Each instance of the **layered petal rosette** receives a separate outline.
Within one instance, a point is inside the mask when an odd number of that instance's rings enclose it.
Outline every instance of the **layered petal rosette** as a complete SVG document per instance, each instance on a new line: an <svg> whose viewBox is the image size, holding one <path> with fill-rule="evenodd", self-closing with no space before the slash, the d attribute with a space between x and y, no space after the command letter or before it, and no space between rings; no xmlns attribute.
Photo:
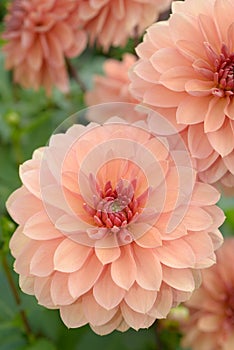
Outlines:
<svg viewBox="0 0 234 350"><path fill-rule="evenodd" d="M195 292L190 300L186 304L190 314L188 321L184 323L182 328L184 335L182 342L184 347L189 347L194 350L230 350L234 348L234 275L232 262L234 258L233 256L234 242L234 238L227 238L217 253L217 264L208 269L206 269L202 272L203 280L201 287Z"/></svg>
<svg viewBox="0 0 234 350"><path fill-rule="evenodd" d="M47 147L35 151L32 159L21 165L20 174L23 185L11 195L7 203L8 211L19 225L10 242L10 247L15 260L15 270L20 276L20 285L23 291L36 296L39 304L60 310L62 320L69 327L79 327L88 323L97 334L106 334L116 330L124 331L131 327L135 329L147 328L158 318L165 318L172 306L188 299L193 291L200 283L200 269L213 265L215 261L214 251L222 244L222 238L218 229L224 219L223 213L215 204L219 198L219 193L212 186L198 182L185 145L169 123L151 110L146 120L130 124L117 117L112 118L102 125L91 123L86 126L75 124L64 133L53 135ZM124 107L130 114L130 106Z"/></svg>
<svg viewBox="0 0 234 350"><path fill-rule="evenodd" d="M85 29L89 35L89 39L91 46L95 42L103 47L106 51L112 46L122 46L126 45L128 39L138 37L143 33L145 29L157 19L160 13L168 9L172 0L94 0L80 0L79 11L79 16L84 24Z"/></svg>
<svg viewBox="0 0 234 350"><path fill-rule="evenodd" d="M156 23L148 29L143 42L137 48L137 52L140 58L132 73L132 92L140 101L155 108L179 125L179 128L187 128L187 136L189 148L192 154L196 159L201 180L211 184L220 181L225 186L234 187L234 65L234 49L233 20L234 2L230 0L186 0L172 2L172 15L168 21Z"/></svg>
<svg viewBox="0 0 234 350"><path fill-rule="evenodd" d="M5 19L6 29L2 37L8 41L3 50L6 55L6 69L13 69L14 81L26 88L32 88L37 90L41 86L45 87L47 94L51 94L53 84L63 92L67 92L69 88L69 82L66 69L65 58L70 58L78 55L85 49L87 40L86 33L80 28L81 23L78 17L77 12L78 1L70 0L14 0L9 8L9 12Z"/></svg>

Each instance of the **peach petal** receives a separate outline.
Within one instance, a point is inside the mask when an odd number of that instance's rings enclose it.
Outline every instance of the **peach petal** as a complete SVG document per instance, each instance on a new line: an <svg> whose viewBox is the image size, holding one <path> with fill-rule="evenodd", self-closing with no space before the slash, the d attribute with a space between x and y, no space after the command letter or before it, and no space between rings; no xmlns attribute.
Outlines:
<svg viewBox="0 0 234 350"><path fill-rule="evenodd" d="M227 156L223 158L224 163L230 172L234 175L234 151L228 155Z"/></svg>
<svg viewBox="0 0 234 350"><path fill-rule="evenodd" d="M30 49L30 55L27 56L27 59L29 64L33 69L38 71L41 67L43 60L43 54L40 43L38 39L36 39Z"/></svg>
<svg viewBox="0 0 234 350"><path fill-rule="evenodd" d="M179 65L179 66L174 67L162 73L160 77L159 82L169 89L178 92L185 91L185 85L188 80L196 77L196 73L195 73L193 68L187 66L183 66Z"/></svg>
<svg viewBox="0 0 234 350"><path fill-rule="evenodd" d="M68 286L70 294L75 298L77 298L83 294L89 291L95 284L99 278L103 270L103 266L97 258L95 254L93 254L84 264L78 271L69 274L68 282Z"/></svg>
<svg viewBox="0 0 234 350"><path fill-rule="evenodd" d="M182 100L179 105L176 114L176 118L178 123L189 124L197 124L203 121L207 110L209 105L209 102L211 98L210 96L204 97L200 99L198 104L198 98L193 96L188 96Z"/></svg>
<svg viewBox="0 0 234 350"><path fill-rule="evenodd" d="M151 83L157 83L158 80L160 76L160 74L156 71L155 70L151 63L147 61L141 61L134 67L134 71L138 76L139 77L144 80Z"/></svg>
<svg viewBox="0 0 234 350"><path fill-rule="evenodd" d="M40 189L39 178L38 169L34 169L30 170L27 169L27 164L25 167L25 162L22 166L21 164L19 171L20 177L25 186L29 191L30 192L38 198L40 199L41 197Z"/></svg>
<svg viewBox="0 0 234 350"><path fill-rule="evenodd" d="M54 304L51 297L51 293L50 289L51 285L51 277L38 277L35 279L34 286L34 292L39 304L51 309L57 308Z"/></svg>
<svg viewBox="0 0 234 350"><path fill-rule="evenodd" d="M211 164L209 168L205 167L205 170L201 169L199 176L200 180L204 182L213 184L219 180L224 176L227 171L227 169L224 163L222 158L219 156L217 157L218 153L214 152L214 156L212 157ZM198 166L200 169L200 164ZM206 161L205 159L204 162Z"/></svg>
<svg viewBox="0 0 234 350"><path fill-rule="evenodd" d="M189 269L172 269L164 265L163 266L163 280L170 286L178 290L180 290L188 292L192 292L195 288L195 284L192 271Z"/></svg>
<svg viewBox="0 0 234 350"><path fill-rule="evenodd" d="M210 97L210 100L212 97L212 88L214 88L214 82L212 81L201 80L195 79L191 79L193 80L189 80L185 85L185 90L191 95L195 97Z"/></svg>
<svg viewBox="0 0 234 350"><path fill-rule="evenodd" d="M137 268L136 282L144 289L155 291L159 290L162 282L162 271L160 262L157 257L153 250L149 249L145 249L140 247L135 244L134 249L135 260Z"/></svg>
<svg viewBox="0 0 234 350"><path fill-rule="evenodd" d="M144 314L136 312L129 307L125 302L122 302L121 305L121 311L126 322L129 326L136 330L138 330L141 328L147 328L151 326L155 320L154 318L149 316L146 314Z"/></svg>
<svg viewBox="0 0 234 350"><path fill-rule="evenodd" d="M171 241L165 241L164 245L162 247L156 248L157 250L157 255L160 261L165 265L174 268L181 268L194 267L195 265L196 259L195 255L193 251L188 244L183 238L181 238Z"/></svg>
<svg viewBox="0 0 234 350"><path fill-rule="evenodd" d="M67 23L63 22L59 21L61 22L56 23L53 29L53 33L59 41L64 51L70 47L73 43L74 39L73 32L69 25Z"/></svg>
<svg viewBox="0 0 234 350"><path fill-rule="evenodd" d="M233 5L232 1L226 0L228 1L223 0L219 0L214 3L214 12L215 20L217 24L220 35L222 42L228 42L227 32L227 28L233 23L232 13L233 9Z"/></svg>
<svg viewBox="0 0 234 350"><path fill-rule="evenodd" d="M14 270L18 273L26 276L30 274L30 266L31 260L36 251L39 249L40 245L38 245L38 242L34 241L30 241L25 245L23 246L19 255L18 255L16 260L14 264Z"/></svg>
<svg viewBox="0 0 234 350"><path fill-rule="evenodd" d="M206 135L204 135L204 128L203 123L199 123L188 127L188 143L192 156L193 156L200 159L201 158L207 158L213 151L213 149L210 144Z"/></svg>
<svg viewBox="0 0 234 350"><path fill-rule="evenodd" d="M162 245L162 241L159 230L155 227L152 226L149 230L140 237L135 240L136 244L143 248L154 248Z"/></svg>
<svg viewBox="0 0 234 350"><path fill-rule="evenodd" d="M83 265L92 252L92 248L85 246L83 246L74 242L68 238L65 238L60 244L57 248L54 255L54 269L55 269L62 272L73 272L79 270Z"/></svg>
<svg viewBox="0 0 234 350"><path fill-rule="evenodd" d="M226 106L225 110L225 114L232 120L234 120L234 100L232 97L229 102Z"/></svg>
<svg viewBox="0 0 234 350"><path fill-rule="evenodd" d="M111 266L111 276L114 282L120 287L126 290L127 290L131 287L135 280L136 279L137 269L136 263L133 254L131 245L121 246L121 254L120 258L114 261Z"/></svg>
<svg viewBox="0 0 234 350"><path fill-rule="evenodd" d="M31 259L30 266L30 273L37 276L44 277L49 275L53 272L54 268L54 259L53 259L55 251L61 242L61 239L54 239L54 240L43 242L40 245L37 250L33 255Z"/></svg>
<svg viewBox="0 0 234 350"><path fill-rule="evenodd" d="M183 66L188 66L190 62L183 56L180 53L176 48L170 47L166 47L160 49L151 55L153 56L150 57L150 61L155 69L159 72L161 73L166 71L172 68L176 65ZM165 60L165 57L167 57L167 60Z"/></svg>
<svg viewBox="0 0 234 350"><path fill-rule="evenodd" d="M225 220L225 216L223 210L217 206L213 205L212 206L208 206L204 207L204 209L212 218L212 224L209 228L209 232L215 231L216 229L222 225Z"/></svg>
<svg viewBox="0 0 234 350"><path fill-rule="evenodd" d="M227 118L222 127L222 128L214 132L211 132L207 133L208 139L212 146L222 157L226 156L233 151L234 146L234 142L233 133L230 123L228 119Z"/></svg>
<svg viewBox="0 0 234 350"><path fill-rule="evenodd" d="M25 246L27 246L30 241L30 239L23 233L23 229L22 226L18 226L10 240L9 247L13 256L16 258L20 255Z"/></svg>
<svg viewBox="0 0 234 350"><path fill-rule="evenodd" d="M187 243L189 244L193 251L196 257L196 268L203 268L208 267L212 265L216 262L216 257L213 251L214 250L213 243L208 233L202 232L199 232L195 233L191 233L184 238Z"/></svg>
<svg viewBox="0 0 234 350"><path fill-rule="evenodd" d="M184 218L184 223L186 226L188 230L193 230L197 231L206 229L211 226L211 225L213 222L211 217L206 212L206 211L201 208L197 207L190 207L187 212Z"/></svg>
<svg viewBox="0 0 234 350"><path fill-rule="evenodd" d="M87 318L88 322L94 326L99 326L103 325L111 320L117 312L119 310L116 307L110 310L107 310L98 304L91 293L87 294L82 297L82 303L85 317Z"/></svg>
<svg viewBox="0 0 234 350"><path fill-rule="evenodd" d="M204 132L206 133L215 131L221 128L224 122L225 118L225 113L224 113L227 103L228 105L228 101L225 97L223 98L214 98L210 101L209 106L207 113L205 117L204 126Z"/></svg>
<svg viewBox="0 0 234 350"><path fill-rule="evenodd" d="M158 318L158 319L165 318L168 314L172 306L173 300L173 296L171 287L164 283L162 283L160 290L159 294L158 292L157 298L152 308L148 313L151 317Z"/></svg>
<svg viewBox="0 0 234 350"><path fill-rule="evenodd" d="M56 271L52 277L51 286L51 297L55 305L68 305L74 302L75 301L73 297L71 295L68 288L68 280L69 274L66 274Z"/></svg>
<svg viewBox="0 0 234 350"><path fill-rule="evenodd" d="M6 203L6 205L7 209L10 214L18 224L24 224L30 217L34 215L34 213L41 211L43 207L42 203L34 196L28 192L24 186L22 186L22 187L16 190L8 199Z"/></svg>
<svg viewBox="0 0 234 350"><path fill-rule="evenodd" d="M95 284L93 288L93 295L98 304L105 308L105 309L110 310L114 308L119 305L119 304L122 300L125 294L125 290L121 288L116 284L114 282L111 277L110 271L110 267L107 267L103 272L99 279Z"/></svg>
<svg viewBox="0 0 234 350"><path fill-rule="evenodd" d="M116 314L110 321L103 325L99 326L94 326L91 324L90 326L93 331L99 335L106 335L110 333L116 329L120 330L119 327L122 322L122 314L119 312L116 313Z"/></svg>
<svg viewBox="0 0 234 350"><path fill-rule="evenodd" d="M61 318L66 326L69 328L75 328L80 327L88 323L88 322L85 316L84 315L81 298L74 303L70 305L61 306L60 310L60 314Z"/></svg>
<svg viewBox="0 0 234 350"><path fill-rule="evenodd" d="M47 240L51 239L62 238L63 236L60 231L56 229L52 222L50 220L45 211L40 211L29 218L26 223L24 227L24 234L28 237L32 239L39 240Z"/></svg>
<svg viewBox="0 0 234 350"><path fill-rule="evenodd" d="M19 278L19 285L21 289L24 293L26 293L30 295L34 295L34 285L35 277L33 276L26 276L20 275Z"/></svg>
<svg viewBox="0 0 234 350"><path fill-rule="evenodd" d="M155 302L157 295L158 294L154 291L147 290L142 288L135 282L134 284L129 290L126 294L124 298L125 302L127 303L130 308L137 312L145 314L152 308Z"/></svg>
<svg viewBox="0 0 234 350"><path fill-rule="evenodd" d="M172 91L160 84L154 84L151 89L145 91L143 98L143 102L150 105L160 107L168 107L166 108L174 107L178 106L178 105L183 99L186 95L182 93Z"/></svg>
<svg viewBox="0 0 234 350"><path fill-rule="evenodd" d="M206 205L213 205L217 203L220 198L220 193L212 186L208 184L205 184L200 182L196 182L194 188L194 189L191 200L191 205L199 206Z"/></svg>
<svg viewBox="0 0 234 350"><path fill-rule="evenodd" d="M107 248L99 248L95 247L95 253L97 257L103 265L110 263L116 260L120 257L121 251L119 247Z"/></svg>

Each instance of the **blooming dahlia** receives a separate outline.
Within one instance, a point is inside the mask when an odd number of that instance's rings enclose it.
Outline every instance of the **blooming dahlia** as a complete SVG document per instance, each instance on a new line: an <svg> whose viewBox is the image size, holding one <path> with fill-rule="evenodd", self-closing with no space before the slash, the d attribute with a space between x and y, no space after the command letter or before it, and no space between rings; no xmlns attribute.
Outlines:
<svg viewBox="0 0 234 350"><path fill-rule="evenodd" d="M84 23L84 29L88 32L90 43L93 45L95 41L105 49L103 50L108 50L110 46L124 46L126 43L128 38L139 36L142 34L146 27L153 23L158 17L159 13L169 8L169 6L172 0L95 0L97 1L89 0L81 0L79 8L79 16Z"/></svg>
<svg viewBox="0 0 234 350"><path fill-rule="evenodd" d="M137 52L140 58L133 71L131 88L134 96L144 103L157 109L177 122L180 128L187 128L187 134L188 144L192 155L196 158L201 180L210 183L214 183L220 180L224 186L234 186L234 40L234 27L233 20L234 2L230 0L187 0L172 2L172 15L168 21L156 23L148 29L143 42L137 48Z"/></svg>
<svg viewBox="0 0 234 350"><path fill-rule="evenodd" d="M86 126L74 125L66 133L52 136L47 147L35 151L32 159L24 163L19 170L23 185L11 195L7 203L9 213L19 225L10 242L10 247L15 260L15 270L20 276L20 286L24 292L35 295L39 303L49 308L58 308L65 325L74 328L89 323L94 331L100 334L106 334L116 329L123 331L131 327L136 329L149 327L158 318L165 318L171 307L182 301L187 300L191 293L200 284L200 269L212 265L215 261L214 250L220 246L222 238L217 227L223 222L223 213L215 204L219 198L219 193L210 185L197 182L188 154L182 143L175 137L163 136L160 130L158 137L157 125L162 125L163 119L149 114L148 120L129 124L116 117L111 119L102 125L91 123ZM169 128L165 131L169 136Z"/></svg>
<svg viewBox="0 0 234 350"><path fill-rule="evenodd" d="M65 62L65 57L68 58L74 57L80 54L86 46L86 35L84 31L79 29L80 23L77 15L77 11L78 2L73 0L14 0L10 6L8 14L5 19L6 29L2 37L8 41L4 48L6 56L6 69L14 69L14 80L26 88L30 87L37 89L41 86L45 87L47 94L50 94L52 86L55 85L63 92L67 92L69 87L67 72Z"/></svg>
<svg viewBox="0 0 234 350"><path fill-rule="evenodd" d="M190 312L190 317L183 327L184 337L182 342L185 347L190 347L194 350L230 350L234 348L234 280L233 263L234 238L227 238L217 253L217 264L208 269L202 271L203 281L201 287L197 290L186 304Z"/></svg>

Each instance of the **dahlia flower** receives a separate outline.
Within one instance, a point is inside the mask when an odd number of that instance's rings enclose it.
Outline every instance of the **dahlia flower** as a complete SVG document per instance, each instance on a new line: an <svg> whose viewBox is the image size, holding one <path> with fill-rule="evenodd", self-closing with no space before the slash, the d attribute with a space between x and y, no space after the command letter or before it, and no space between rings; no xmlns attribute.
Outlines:
<svg viewBox="0 0 234 350"><path fill-rule="evenodd" d="M184 334L182 341L184 347L190 347L194 350L230 350L234 348L234 275L232 261L233 263L234 238L228 238L217 252L217 264L208 269L202 271L203 281L201 287L197 290L186 304L190 313L189 319L182 327Z"/></svg>
<svg viewBox="0 0 234 350"><path fill-rule="evenodd" d="M168 21L160 22L149 27L143 41L137 48L137 52L140 58L132 72L132 78L131 91L135 97L145 104L149 105L175 121L179 125L180 129L187 128L187 136L189 148L193 157L197 159L197 167L201 180L210 183L220 181L225 186L234 187L234 57L234 49L233 20L234 2L230 0L187 0L172 2L172 15Z"/></svg>
<svg viewBox="0 0 234 350"><path fill-rule="evenodd" d="M179 136L175 135L171 138L170 129L162 117L149 114L147 120L130 124L115 116L102 125L91 123L86 126L75 124L65 133L52 136L48 146L35 151L32 158L20 167L20 175L23 185L10 196L7 203L8 212L19 225L10 242L10 247L15 260L14 270L20 275L20 286L25 293L35 295L39 303L46 307L59 309L63 322L70 328L80 327L88 323L97 334L106 334L116 330L124 331L131 327L135 329L147 328L158 318L165 318L172 307L187 299L200 282L200 269L211 266L215 261L214 251L222 244L222 238L218 229L224 218L223 213L215 204L219 198L219 193L212 186L198 182L187 151ZM156 127L164 122L165 134Z"/></svg>
<svg viewBox="0 0 234 350"><path fill-rule="evenodd" d="M86 46L86 35L84 31L79 29L80 23L77 14L77 9L78 3L73 0L14 0L9 8L9 12L5 19L6 29L2 37L8 41L3 50L6 55L6 68L14 70L14 81L26 88L32 88L37 89L41 86L45 87L47 94L51 94L51 89L53 85L57 86L62 92L67 92L69 88L69 84L65 61L65 58L69 58L74 57L80 54Z"/></svg>
<svg viewBox="0 0 234 350"><path fill-rule="evenodd" d="M79 8L79 16L84 23L84 29L88 32L90 44L93 45L95 41L107 51L111 45L114 46L124 46L129 38L139 36L144 32L145 28L154 22L158 17L160 12L168 9L172 0L115 0L117 1L109 0L99 0L95 1L91 0L81 0Z"/></svg>

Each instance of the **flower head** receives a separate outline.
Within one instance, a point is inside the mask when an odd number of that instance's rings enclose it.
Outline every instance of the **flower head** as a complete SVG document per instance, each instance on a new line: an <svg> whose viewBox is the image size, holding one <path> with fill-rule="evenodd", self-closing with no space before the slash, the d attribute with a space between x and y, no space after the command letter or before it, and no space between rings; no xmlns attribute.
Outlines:
<svg viewBox="0 0 234 350"><path fill-rule="evenodd" d="M232 264L233 260L234 238L228 238L217 252L217 264L208 269L202 271L203 281L201 287L197 290L186 304L190 312L190 316L187 322L185 322L182 328L184 332L184 337L182 342L185 347L190 347L194 350L228 350L233 348L234 344L234 281Z"/></svg>
<svg viewBox="0 0 234 350"><path fill-rule="evenodd" d="M66 133L52 136L48 146L35 152L32 159L22 165L19 172L24 185L12 194L7 203L10 214L19 225L10 242L11 251L15 258L15 270L20 276L20 286L24 292L35 295L39 303L49 308L58 308L65 324L69 327L78 327L89 323L94 331L100 334L106 334L116 329L123 331L131 327L136 329L149 327L158 318L164 318L173 306L187 299L200 282L199 270L215 263L215 251L223 241L217 227L223 222L223 213L215 204L219 198L219 193L209 185L198 182L187 151L179 136L171 133L171 128L161 116L151 116L151 110L147 120L129 124L117 117L112 118L102 125L91 123L86 126L74 125ZM164 132L156 128L164 126Z"/></svg>
<svg viewBox="0 0 234 350"><path fill-rule="evenodd" d="M180 128L187 128L188 145L192 155L197 159L197 166L201 180L210 183L214 183L220 180L224 186L234 186L234 76L234 52L233 17L234 3L230 0L186 0L172 2L172 15L168 21L156 23L149 28L144 38L144 42L138 46L137 50L140 60L136 65L132 74L132 91L135 97L144 103L154 107L167 115L169 110L169 117L178 123Z"/></svg>
<svg viewBox="0 0 234 350"><path fill-rule="evenodd" d="M79 15L84 24L84 29L88 32L91 45L93 45L95 41L105 49L103 50L108 50L110 46L124 46L129 38L132 37L140 36L146 28L156 20L161 12L169 8L169 6L172 0L129 0L123 1L119 0L115 1L109 0L102 0L96 1L88 0L81 0L79 7Z"/></svg>
<svg viewBox="0 0 234 350"><path fill-rule="evenodd" d="M32 88L37 89L41 86L44 86L48 94L50 93L53 85L55 85L63 92L67 92L69 87L65 62L65 58L75 57L81 53L86 45L86 35L84 31L79 29L80 23L77 14L77 2L73 0L62 1L58 0L14 0L10 6L8 14L5 19L6 29L3 38L9 41L4 48L6 56L6 69L14 69L14 80L26 88Z"/></svg>

